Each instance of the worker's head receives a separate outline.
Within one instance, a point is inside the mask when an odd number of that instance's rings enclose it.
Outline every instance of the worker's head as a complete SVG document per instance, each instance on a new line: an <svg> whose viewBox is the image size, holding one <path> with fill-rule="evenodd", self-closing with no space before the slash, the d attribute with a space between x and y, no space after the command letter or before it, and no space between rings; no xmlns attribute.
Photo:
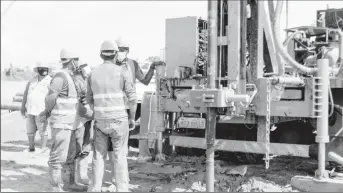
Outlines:
<svg viewBox="0 0 343 193"><path fill-rule="evenodd" d="M103 42L100 49L100 57L105 61L110 61L115 62L117 57L118 49L117 43L107 40Z"/></svg>
<svg viewBox="0 0 343 193"><path fill-rule="evenodd" d="M76 53L65 49L62 49L60 55L61 62L63 66L62 68L64 69L68 69L71 72L73 72L77 70L78 69L78 65L79 57Z"/></svg>
<svg viewBox="0 0 343 193"><path fill-rule="evenodd" d="M84 79L88 78L91 73L91 69L89 65L86 63L80 63L80 69L81 75L82 75Z"/></svg>
<svg viewBox="0 0 343 193"><path fill-rule="evenodd" d="M50 69L49 65L45 64L46 63L37 62L35 67L34 68L34 72L38 73L39 76L44 77L48 75L51 71L51 67Z"/></svg>
<svg viewBox="0 0 343 193"><path fill-rule="evenodd" d="M118 54L118 60L119 62L123 62L126 59L129 52L129 46L130 48L128 41L125 40L121 37L120 37L116 39L116 42L118 46L119 51Z"/></svg>

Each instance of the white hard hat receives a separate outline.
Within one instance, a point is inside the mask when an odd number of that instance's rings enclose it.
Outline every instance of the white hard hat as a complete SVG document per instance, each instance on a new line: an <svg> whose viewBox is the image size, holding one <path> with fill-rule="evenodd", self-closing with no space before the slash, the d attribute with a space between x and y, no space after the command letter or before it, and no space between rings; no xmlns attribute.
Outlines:
<svg viewBox="0 0 343 193"><path fill-rule="evenodd" d="M48 64L40 62L37 62L35 68L34 66L33 71L38 73L37 68L48 68L48 72L51 72L52 69L51 68Z"/></svg>
<svg viewBox="0 0 343 193"><path fill-rule="evenodd" d="M128 41L122 37L121 36L117 38L116 41L117 44L120 49L121 47L129 49L130 45Z"/></svg>
<svg viewBox="0 0 343 193"><path fill-rule="evenodd" d="M68 50L64 48L63 48L60 53L60 59L67 59L64 61L60 61L63 63L69 62L71 60L69 59L79 58L79 55L75 52Z"/></svg>
<svg viewBox="0 0 343 193"><path fill-rule="evenodd" d="M106 51L114 51L118 52L119 51L118 47L116 43L109 40L107 40L105 41L101 44L100 52L101 50L101 52ZM112 55L114 54L109 54Z"/></svg>

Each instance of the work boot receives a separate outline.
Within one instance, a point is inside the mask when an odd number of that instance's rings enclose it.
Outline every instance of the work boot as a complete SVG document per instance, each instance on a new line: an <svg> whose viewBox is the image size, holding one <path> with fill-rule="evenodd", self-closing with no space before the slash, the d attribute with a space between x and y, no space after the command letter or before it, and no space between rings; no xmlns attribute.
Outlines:
<svg viewBox="0 0 343 193"><path fill-rule="evenodd" d="M29 150L27 151L31 152L34 152L35 150L35 135L28 135L29 145Z"/></svg>
<svg viewBox="0 0 343 193"><path fill-rule="evenodd" d="M73 191L87 191L87 186L85 185L79 185L75 184L75 170L73 169L67 169L63 171L63 179L64 187L66 190Z"/></svg>
<svg viewBox="0 0 343 193"><path fill-rule="evenodd" d="M55 192L65 192L62 190L61 177L61 170L59 169L55 169L49 168L50 182L50 183L52 187L52 191Z"/></svg>
<svg viewBox="0 0 343 193"><path fill-rule="evenodd" d="M75 175L75 184L80 185L89 185L88 170L88 162L87 157L80 157L78 158L77 158L75 162L76 162Z"/></svg>

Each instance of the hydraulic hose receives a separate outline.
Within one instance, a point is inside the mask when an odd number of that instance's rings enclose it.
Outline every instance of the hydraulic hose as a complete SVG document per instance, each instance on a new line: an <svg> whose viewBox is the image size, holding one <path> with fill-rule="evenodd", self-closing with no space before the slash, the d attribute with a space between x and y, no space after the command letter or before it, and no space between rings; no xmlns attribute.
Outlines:
<svg viewBox="0 0 343 193"><path fill-rule="evenodd" d="M289 64L294 68L302 73L307 75L311 75L317 72L317 68L311 68L304 66L301 64L295 61L287 52L281 42L280 33L280 18L284 0L281 0L277 2L277 4L275 14L274 26L274 30L276 47L280 54L285 60L288 64Z"/></svg>

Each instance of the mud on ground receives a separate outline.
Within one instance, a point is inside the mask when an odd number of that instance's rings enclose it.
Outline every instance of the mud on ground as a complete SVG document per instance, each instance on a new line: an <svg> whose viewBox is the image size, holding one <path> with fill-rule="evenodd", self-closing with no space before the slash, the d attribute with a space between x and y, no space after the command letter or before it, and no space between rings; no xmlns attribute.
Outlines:
<svg viewBox="0 0 343 193"><path fill-rule="evenodd" d="M273 158L269 169L265 170L264 165L248 165L238 166L225 161L216 161L215 166L216 190L223 192L263 192L267 191L282 192L296 191L289 185L291 177L295 175L312 175L316 168L316 161L307 159L283 157ZM138 153L137 149L131 148L128 159L130 172L130 189L134 192L202 192L206 191L205 176L205 157L196 157L178 156L170 158L165 162L161 163L152 163L154 162L140 163L137 161ZM44 191L51 191L49 184L48 168L47 164L48 154L32 153L24 152L28 145L26 141L10 141L1 144L1 191L19 191L23 192ZM107 191L110 179L109 166L107 162L103 191ZM91 171L91 164L89 164L89 174ZM89 163L91 163L91 156L89 156Z"/></svg>

